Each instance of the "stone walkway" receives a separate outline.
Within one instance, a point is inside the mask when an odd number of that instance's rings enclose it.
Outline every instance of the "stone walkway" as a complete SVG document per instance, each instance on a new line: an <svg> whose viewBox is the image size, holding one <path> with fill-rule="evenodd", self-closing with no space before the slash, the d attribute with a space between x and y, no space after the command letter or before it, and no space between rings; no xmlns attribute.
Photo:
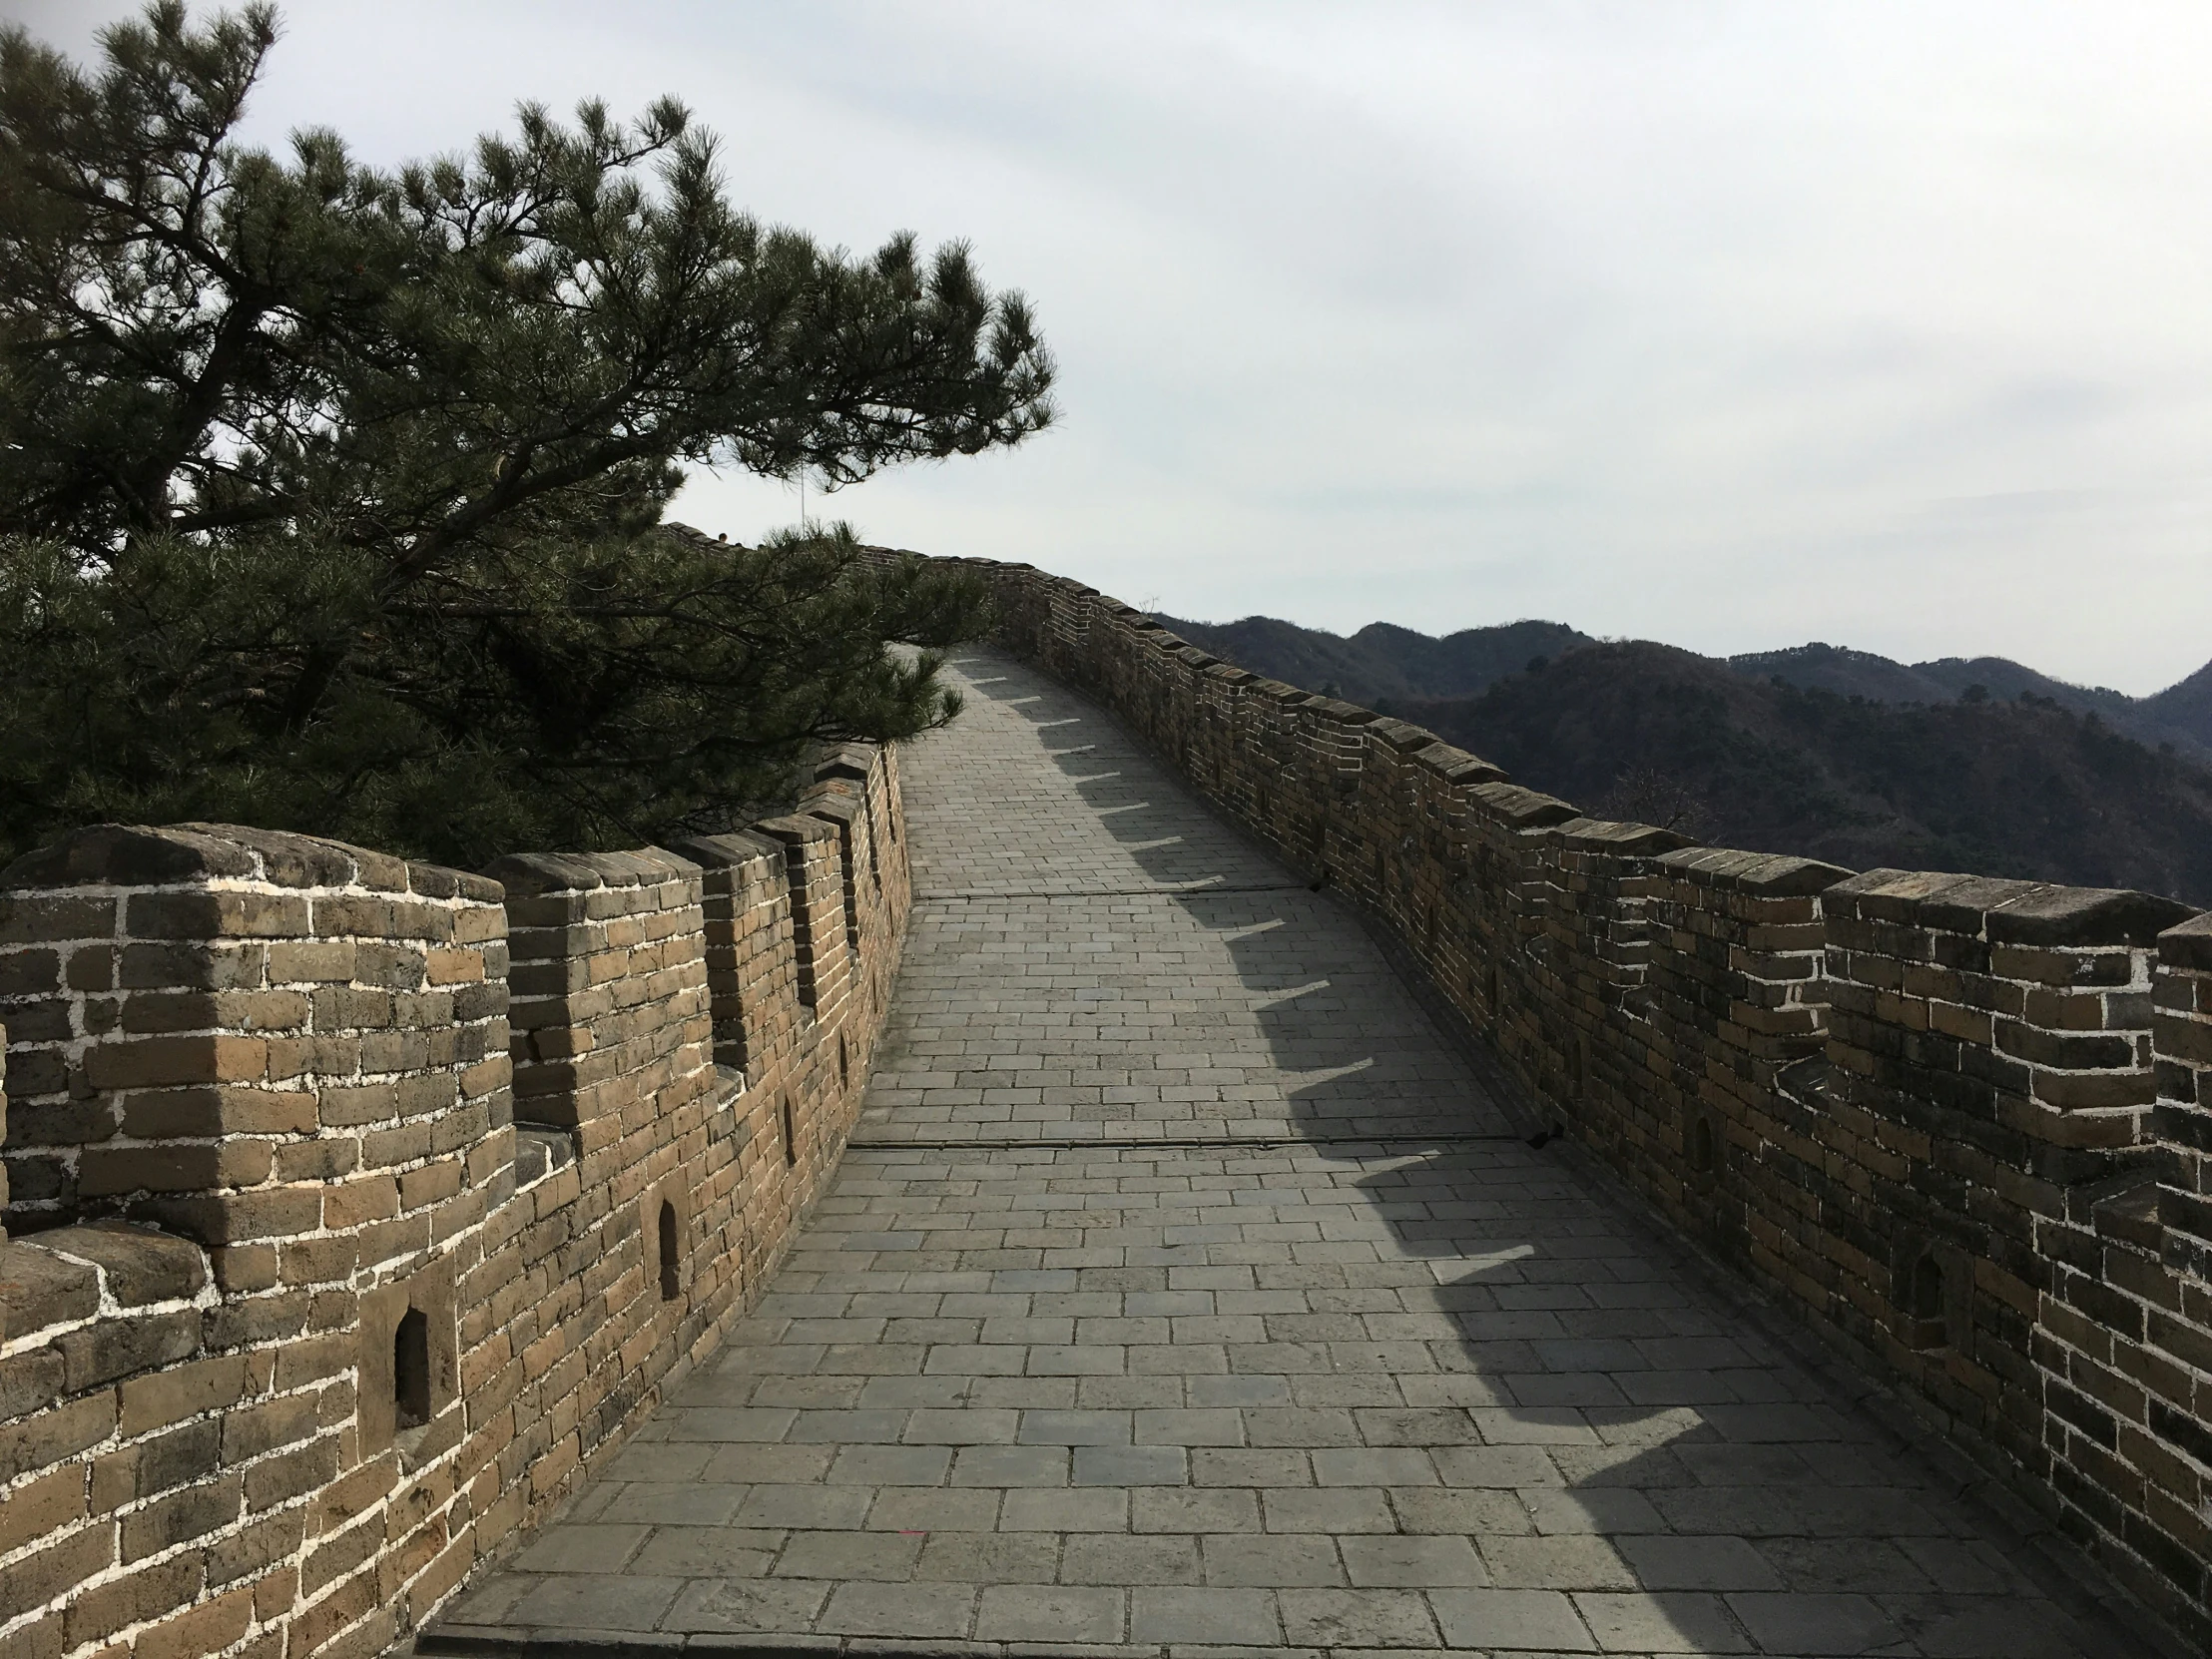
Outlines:
<svg viewBox="0 0 2212 1659"><path fill-rule="evenodd" d="M1458 1052L1438 1035L1355 920L1210 817L1096 709L1013 663L980 656L963 662L970 712L906 758L907 842L918 889L912 938L860 1130L839 1179L761 1308L535 1542L451 1608L441 1635L507 1644L631 1632L637 1644L933 1653L1182 1653L1231 1648L1652 1654L1887 1654L2019 1659L2136 1652L2116 1628L2072 1621L2037 1585L2051 1576L1735 1315L1637 1225L1518 1139Z"/></svg>

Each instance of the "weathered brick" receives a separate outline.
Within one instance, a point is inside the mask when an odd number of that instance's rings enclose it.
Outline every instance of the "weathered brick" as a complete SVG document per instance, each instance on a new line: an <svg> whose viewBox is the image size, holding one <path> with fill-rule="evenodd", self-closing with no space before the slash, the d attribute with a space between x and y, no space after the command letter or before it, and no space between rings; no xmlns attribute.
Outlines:
<svg viewBox="0 0 2212 1659"><path fill-rule="evenodd" d="M226 1410L240 1399L246 1389L246 1365L243 1357L227 1355L124 1381L119 1389L121 1433L136 1435L203 1412Z"/></svg>
<svg viewBox="0 0 2212 1659"><path fill-rule="evenodd" d="M0 893L0 946L113 937L116 930L116 901L111 898L68 893Z"/></svg>
<svg viewBox="0 0 2212 1659"><path fill-rule="evenodd" d="M252 1087L201 1086L127 1094L121 1104L123 1133L137 1139L201 1138L235 1134L265 1135L309 1133L315 1126L315 1096L306 1090Z"/></svg>
<svg viewBox="0 0 2212 1659"><path fill-rule="evenodd" d="M204 1582L203 1563L191 1553L173 1559L145 1564L118 1578L77 1591L70 1598L66 1608L68 1637L74 1647L106 1639L129 1625L158 1620L197 1599Z"/></svg>
<svg viewBox="0 0 2212 1659"><path fill-rule="evenodd" d="M116 1547L113 1528L91 1525L0 1567L0 1607L16 1612L37 1608L67 1595L94 1574L114 1564Z"/></svg>
<svg viewBox="0 0 2212 1659"><path fill-rule="evenodd" d="M226 1412L223 1421L223 1460L227 1463L242 1463L280 1447L310 1438L319 1426L316 1396L300 1393L279 1396Z"/></svg>
<svg viewBox="0 0 2212 1659"><path fill-rule="evenodd" d="M129 898L125 913L126 930L137 938L195 940L304 937L309 933L307 900L291 895L220 890L216 891L135 893Z"/></svg>
<svg viewBox="0 0 2212 1659"><path fill-rule="evenodd" d="M0 1419L23 1415L52 1401L63 1392L65 1370L61 1356L50 1348L28 1350L0 1361Z"/></svg>
<svg viewBox="0 0 2212 1659"><path fill-rule="evenodd" d="M13 1489L0 1507L0 1555L11 1554L38 1536L56 1533L88 1516L86 1463L71 1460Z"/></svg>
<svg viewBox="0 0 2212 1659"><path fill-rule="evenodd" d="M137 1089L178 1085L257 1082L268 1073L268 1044L261 1038L226 1035L142 1037L96 1044L86 1050L83 1069L90 1086L100 1089Z"/></svg>
<svg viewBox="0 0 2212 1659"><path fill-rule="evenodd" d="M122 1521L122 1560L132 1562L216 1532L237 1520L241 1512L241 1476L228 1471L208 1481L176 1491L126 1515Z"/></svg>
<svg viewBox="0 0 2212 1659"><path fill-rule="evenodd" d="M243 1586L217 1595L140 1632L134 1640L134 1659L202 1659L243 1639L253 1621L252 1589Z"/></svg>
<svg viewBox="0 0 2212 1659"><path fill-rule="evenodd" d="M103 1390L84 1398L69 1401L21 1420L0 1425L0 1480L9 1480L27 1472L51 1466L107 1437L115 1429L116 1401L113 1390Z"/></svg>

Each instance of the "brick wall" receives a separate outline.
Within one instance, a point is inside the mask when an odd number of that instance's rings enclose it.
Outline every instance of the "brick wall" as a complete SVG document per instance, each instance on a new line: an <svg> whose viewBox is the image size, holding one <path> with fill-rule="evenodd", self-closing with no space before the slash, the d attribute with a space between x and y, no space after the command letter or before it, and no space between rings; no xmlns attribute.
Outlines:
<svg viewBox="0 0 2212 1659"><path fill-rule="evenodd" d="M1539 1126L1558 1125L1674 1222L1899 1388L1913 1406L2081 1543L2115 1578L2200 1647L2212 1647L2212 920L2152 896L1907 871L1852 872L1804 858L1688 846L1668 830L1590 820L1421 730L1219 663L1121 603L1029 567L968 561L993 581L1004 646L1108 705L1227 815L1382 922L1515 1079Z"/></svg>
<svg viewBox="0 0 2212 1659"><path fill-rule="evenodd" d="M715 1342L766 1281L849 1134L903 929L907 897L892 757L858 749L829 759L794 816L678 849L509 859L476 877L303 837L215 826L85 830L0 872L0 1019L5 1019L5 1242L0 1242L0 1650L7 1658L371 1655L391 1645L550 1503Z"/></svg>

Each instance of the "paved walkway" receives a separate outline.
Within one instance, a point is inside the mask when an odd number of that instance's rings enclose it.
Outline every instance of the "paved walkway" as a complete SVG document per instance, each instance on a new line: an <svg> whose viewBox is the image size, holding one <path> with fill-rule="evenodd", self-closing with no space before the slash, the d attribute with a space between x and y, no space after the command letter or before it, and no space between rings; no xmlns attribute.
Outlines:
<svg viewBox="0 0 2212 1659"><path fill-rule="evenodd" d="M918 889L913 935L861 1128L839 1180L759 1311L537 1541L450 1611L449 1629L543 1640L585 1629L804 1649L1172 1654L1211 1647L2033 1658L2129 1652L2116 1632L2069 1621L1983 1520L1847 1410L1551 1156L1528 1150L1350 916L1213 820L1093 708L1013 663L969 658L970 712L907 759L907 837Z"/></svg>

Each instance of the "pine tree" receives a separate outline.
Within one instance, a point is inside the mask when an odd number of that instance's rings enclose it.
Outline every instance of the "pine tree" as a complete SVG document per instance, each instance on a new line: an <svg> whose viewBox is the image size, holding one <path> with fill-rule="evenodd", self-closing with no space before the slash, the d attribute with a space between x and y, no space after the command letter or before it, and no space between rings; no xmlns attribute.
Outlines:
<svg viewBox="0 0 2212 1659"><path fill-rule="evenodd" d="M662 526L688 462L848 485L887 465L1017 444L1050 422L1052 365L1021 295L989 290L959 243L925 257L909 235L860 260L745 216L727 201L715 141L669 100L627 125L587 102L571 127L526 104L514 134L388 174L357 163L331 131L301 131L278 157L232 138L278 31L264 5L195 25L175 2L102 36L103 64L90 74L13 28L0 36L0 850L20 850L86 821L219 819L309 830L468 864L515 847L626 845L724 825L776 792L812 743L911 737L955 713L936 653L982 626L981 588L915 562L866 561L843 528L740 548Z"/></svg>

